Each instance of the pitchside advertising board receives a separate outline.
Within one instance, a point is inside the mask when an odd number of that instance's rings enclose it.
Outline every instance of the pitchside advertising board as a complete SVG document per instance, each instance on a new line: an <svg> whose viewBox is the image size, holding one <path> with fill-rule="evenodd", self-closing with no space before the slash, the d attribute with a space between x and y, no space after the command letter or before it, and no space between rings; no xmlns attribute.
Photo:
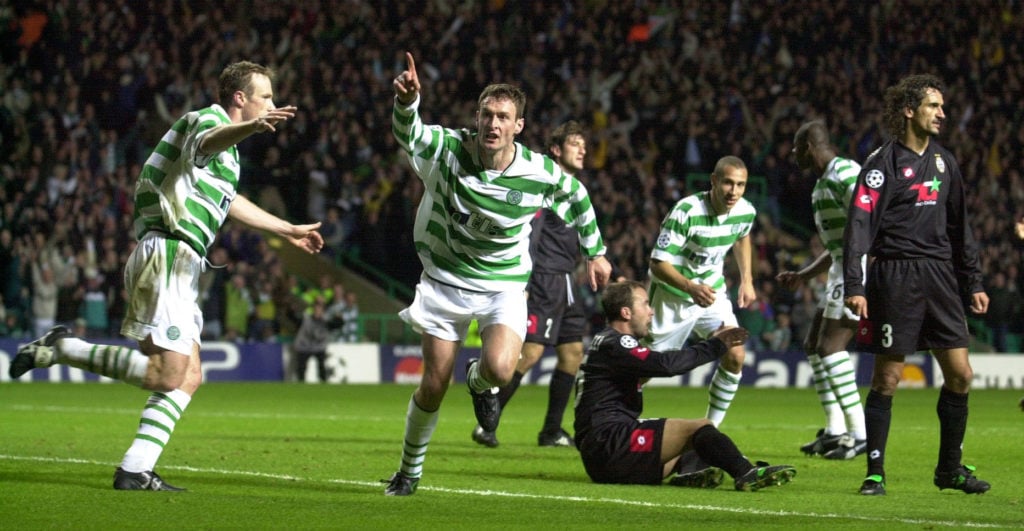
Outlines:
<svg viewBox="0 0 1024 531"><path fill-rule="evenodd" d="M327 349L327 382L336 384L419 383L423 373L422 354L420 346L380 345L372 343L333 343ZM289 381L292 356L288 346L274 343L258 343L204 342L202 349L204 381ZM813 387L813 372L803 352L748 352L742 379L742 385L760 387ZM973 388L1024 389L1024 354L972 354L970 359L974 370ZM939 387L942 383L941 372L932 357L924 354L908 355L901 386L910 387ZM55 382L112 382L87 372L64 366L56 366L46 369L36 369L22 376L18 381ZM708 364L679 377L653 379L648 385L707 387L716 365ZM523 383L547 385L557 361L553 349L548 349L539 363L523 378ZM9 381L8 367L22 341L0 337L0 381ZM872 366L870 354L851 353L856 370L858 386L869 386ZM466 361L480 355L479 349L464 348L459 352L453 376L457 382L464 382ZM304 380L314 381L315 363L310 362ZM134 346L125 340L110 340L103 343Z"/></svg>

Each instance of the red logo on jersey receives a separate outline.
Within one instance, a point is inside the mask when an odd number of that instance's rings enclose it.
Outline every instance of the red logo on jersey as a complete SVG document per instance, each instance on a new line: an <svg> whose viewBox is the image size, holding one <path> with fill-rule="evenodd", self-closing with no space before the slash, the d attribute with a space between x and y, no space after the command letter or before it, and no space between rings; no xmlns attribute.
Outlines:
<svg viewBox="0 0 1024 531"><path fill-rule="evenodd" d="M901 170L902 177L906 179L910 179L914 177L914 173L913 169L909 167L906 167Z"/></svg>
<svg viewBox="0 0 1024 531"><path fill-rule="evenodd" d="M873 328L871 322L867 319L862 317L859 321L856 339L856 343L864 345L872 345L873 341Z"/></svg>
<svg viewBox="0 0 1024 531"><path fill-rule="evenodd" d="M637 429L632 432L631 436L630 451L636 453L649 453L653 451L654 447L654 429Z"/></svg>
<svg viewBox="0 0 1024 531"><path fill-rule="evenodd" d="M856 207L871 214L880 194L876 191L868 188L863 185L859 185L854 198L854 203Z"/></svg>
<svg viewBox="0 0 1024 531"><path fill-rule="evenodd" d="M639 346L631 349L630 354L635 357L643 361L649 356L650 350L644 347Z"/></svg>
<svg viewBox="0 0 1024 531"><path fill-rule="evenodd" d="M934 204L938 198L942 183L936 176L931 181L927 181L910 186L910 189L917 191L918 197L918 204Z"/></svg>

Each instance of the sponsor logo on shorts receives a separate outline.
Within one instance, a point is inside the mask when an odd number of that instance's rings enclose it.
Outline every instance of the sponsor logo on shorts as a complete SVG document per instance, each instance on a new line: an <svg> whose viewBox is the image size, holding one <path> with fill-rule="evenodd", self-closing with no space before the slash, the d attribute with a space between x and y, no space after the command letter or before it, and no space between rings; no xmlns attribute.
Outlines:
<svg viewBox="0 0 1024 531"><path fill-rule="evenodd" d="M873 336L871 322L867 319L861 318L858 324L858 331L856 341L857 343L865 345L871 345L873 341Z"/></svg>
<svg viewBox="0 0 1024 531"><path fill-rule="evenodd" d="M653 451L654 445L654 429L637 429L632 432L631 436L630 451L637 453L648 453Z"/></svg>

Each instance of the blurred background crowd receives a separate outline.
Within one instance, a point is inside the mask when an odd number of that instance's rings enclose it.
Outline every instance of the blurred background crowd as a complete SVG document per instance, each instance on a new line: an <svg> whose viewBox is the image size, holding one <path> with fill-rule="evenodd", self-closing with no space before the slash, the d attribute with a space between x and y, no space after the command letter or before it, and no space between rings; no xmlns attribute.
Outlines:
<svg viewBox="0 0 1024 531"><path fill-rule="evenodd" d="M148 153L172 122L185 112L214 103L218 73L231 61L247 59L275 68L275 102L299 106L298 116L278 132L250 138L239 147L244 161L241 192L272 212L297 222L323 221L328 257L342 264L353 258L411 287L421 272L412 245L412 219L423 187L407 166L391 134L392 78L405 67L404 51L414 53L423 85L422 113L427 123L472 128L477 95L488 82L516 83L527 92L526 126L518 141L543 152L549 130L571 118L590 127L586 169L580 177L589 189L612 258L628 277L646 280L648 256L665 212L682 196L707 188L706 175L722 155L737 155L747 162L752 178L748 196L761 212L754 230L757 303L740 314L757 350L798 348L820 291L818 284L793 292L777 288L773 279L780 270L798 268L822 249L814 234L809 197L816 176L799 172L791 155L793 134L803 121L824 118L842 155L861 161L881 143L880 102L883 89L908 73L934 73L946 82L946 126L940 141L956 155L968 182L970 207L992 306L987 318L972 323L973 331L1000 351L1021 349L1011 341L1021 331L1021 244L1013 237L1012 222L1024 216L1024 108L1019 101L1024 79L1024 10L1017 0L963 2L941 9L924 0L867 2L836 0L628 1L473 1L247 0L220 5L200 0L0 1L0 296L0 335L27 337L55 322L75 323L91 334L117 336L124 307L121 269L134 243L132 212L133 183ZM357 340L358 301L334 278L287 270L262 236L228 224L214 246L211 270L202 278L208 338L263 340L292 336L317 297L349 315L337 329L337 337Z"/></svg>

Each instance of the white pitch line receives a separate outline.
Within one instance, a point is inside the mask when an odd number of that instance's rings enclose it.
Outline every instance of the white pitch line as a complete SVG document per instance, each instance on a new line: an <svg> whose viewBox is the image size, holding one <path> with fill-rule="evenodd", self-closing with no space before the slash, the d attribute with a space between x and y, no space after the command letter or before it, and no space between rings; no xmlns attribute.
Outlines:
<svg viewBox="0 0 1024 531"><path fill-rule="evenodd" d="M789 511L776 511L709 505L661 503L614 498L548 495L490 490L464 489L430 486L421 486L416 490L451 494L496 497L576 502L655 508L772 516L787 516L886 523L895 522L903 524L923 526L936 526L956 528L1006 528L1006 524L994 524L966 521L933 520L892 517L878 517L844 514ZM293 481L325 482L329 483L368 487L380 489L383 482L375 482L341 479L331 479L323 480L289 475L240 470L232 470L170 465L161 465L162 470L179 470L199 473L255 477ZM0 454L0 460L44 462L51 463L118 466L114 463L76 458L60 458L33 456L19 456Z"/></svg>

